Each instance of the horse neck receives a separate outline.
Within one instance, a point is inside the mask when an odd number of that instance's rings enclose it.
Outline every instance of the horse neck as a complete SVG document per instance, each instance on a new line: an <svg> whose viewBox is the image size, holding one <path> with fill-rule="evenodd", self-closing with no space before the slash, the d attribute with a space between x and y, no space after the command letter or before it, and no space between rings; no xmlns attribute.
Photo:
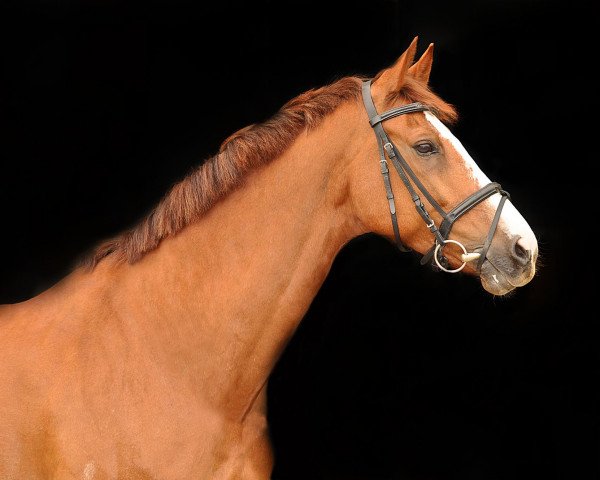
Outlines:
<svg viewBox="0 0 600 480"><path fill-rule="evenodd" d="M187 383L211 404L227 405L233 415L243 414L264 384L280 353L302 318L325 278L337 253L347 241L362 232L346 198L347 188L343 162L352 133L349 117L357 113L353 105L342 105L315 130L302 134L287 151L271 163L249 175L243 186L220 201L200 219L175 236L164 241L159 248L131 266L123 266L123 281L119 282L120 309L130 318L135 318L145 338L143 344L160 353L161 360L178 375L185 375Z"/></svg>

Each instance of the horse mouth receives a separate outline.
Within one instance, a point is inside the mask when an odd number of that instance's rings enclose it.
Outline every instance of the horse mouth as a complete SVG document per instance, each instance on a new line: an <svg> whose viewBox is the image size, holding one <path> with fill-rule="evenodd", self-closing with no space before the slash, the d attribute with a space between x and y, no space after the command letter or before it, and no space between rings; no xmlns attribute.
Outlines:
<svg viewBox="0 0 600 480"><path fill-rule="evenodd" d="M483 287L487 292L497 296L503 296L513 291L518 285L513 284L507 276L491 262L486 258L481 268L480 279Z"/></svg>

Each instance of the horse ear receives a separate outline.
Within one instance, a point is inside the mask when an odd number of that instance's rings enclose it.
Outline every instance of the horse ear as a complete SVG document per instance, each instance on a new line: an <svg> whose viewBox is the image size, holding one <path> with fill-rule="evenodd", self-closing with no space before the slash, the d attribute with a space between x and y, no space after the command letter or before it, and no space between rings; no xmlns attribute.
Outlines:
<svg viewBox="0 0 600 480"><path fill-rule="evenodd" d="M415 63L408 69L408 73L415 78L427 84L429 80L429 78L431 71L433 59L434 44L432 42L426 50L422 55L419 60Z"/></svg>
<svg viewBox="0 0 600 480"><path fill-rule="evenodd" d="M392 66L382 71L376 78L374 82L383 87L386 92L396 92L400 91L409 68L414 59L417 47L418 37L415 37L407 49Z"/></svg>

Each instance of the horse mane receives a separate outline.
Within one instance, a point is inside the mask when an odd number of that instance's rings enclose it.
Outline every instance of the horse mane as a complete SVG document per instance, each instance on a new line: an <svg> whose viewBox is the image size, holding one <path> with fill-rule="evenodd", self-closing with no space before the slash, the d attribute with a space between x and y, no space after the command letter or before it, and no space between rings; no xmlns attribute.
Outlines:
<svg viewBox="0 0 600 480"><path fill-rule="evenodd" d="M147 253L157 248L162 240L177 233L200 217L221 199L242 185L247 173L269 163L282 154L303 131L313 129L319 125L325 117L346 101L360 99L362 78L356 77L345 77L332 84L305 92L286 103L275 115L265 122L248 126L229 136L221 145L218 153L204 162L173 187L144 219L131 229L98 245L82 264L92 269L103 259L111 255L118 261L136 262ZM425 85L408 76L401 91L388 97L387 102L393 102L401 99L411 102L419 101L429 106L443 122L453 122L457 117L453 107L442 100Z"/></svg>

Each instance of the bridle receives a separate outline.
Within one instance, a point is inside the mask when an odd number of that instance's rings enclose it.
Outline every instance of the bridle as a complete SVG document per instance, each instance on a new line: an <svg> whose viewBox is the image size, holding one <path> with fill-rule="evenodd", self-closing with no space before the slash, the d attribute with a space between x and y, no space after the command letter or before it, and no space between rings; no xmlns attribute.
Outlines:
<svg viewBox="0 0 600 480"><path fill-rule="evenodd" d="M401 252L411 251L401 241L396 213L395 201L390 179L386 153L410 195L417 211L434 237L434 244L421 260L422 266L433 259L438 268L449 273L456 273L462 270L468 261L478 260L476 271L480 271L496 231L504 204L510 196L498 183L492 182L470 195L447 213L427 190L402 156L383 128L383 122L397 116L431 110L426 106L417 102L393 108L381 114L378 114L371 95L371 79L362 83L362 97L369 119L370 124L376 134L380 159L380 167L388 201L396 245ZM501 197L485 241L479 251L469 253L463 244L455 240L448 239L452 226L462 216L495 193L499 193ZM461 258L463 262L461 266L455 269L450 269L448 260L443 254L443 249L449 243L457 245L463 252ZM443 220L438 229L422 201L417 189L441 216Z"/></svg>

